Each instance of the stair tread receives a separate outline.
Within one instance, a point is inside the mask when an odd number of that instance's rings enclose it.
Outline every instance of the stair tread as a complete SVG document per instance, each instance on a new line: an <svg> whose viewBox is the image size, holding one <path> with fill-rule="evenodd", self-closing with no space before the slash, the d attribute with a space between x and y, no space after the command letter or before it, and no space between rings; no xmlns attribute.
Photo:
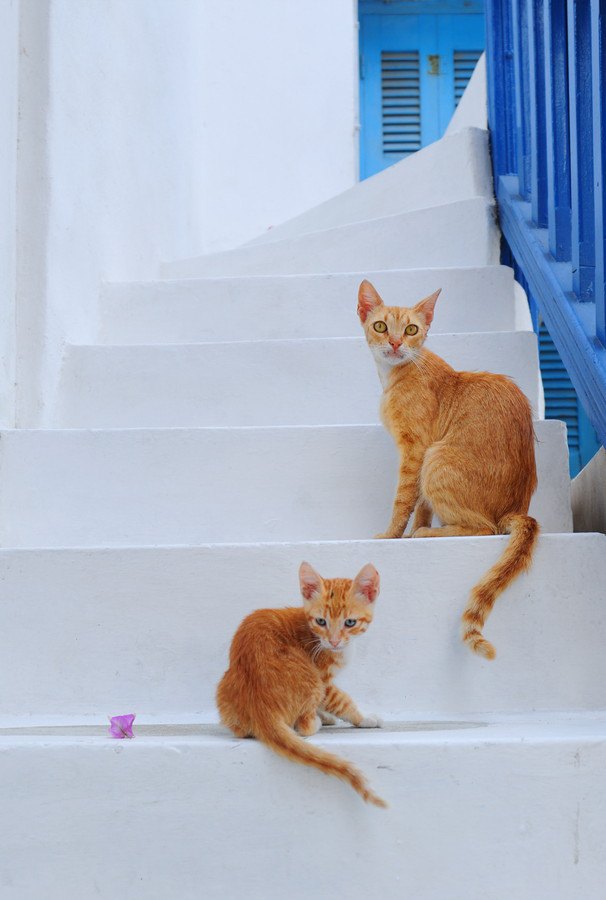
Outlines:
<svg viewBox="0 0 606 900"><path fill-rule="evenodd" d="M600 721L505 731L499 725L445 732L343 733L310 739L345 756L364 772L374 790L390 804L388 811L366 806L347 784L279 757L255 741L210 738L140 737L128 742L100 738L0 737L5 781L1 835L11 887L20 896L39 897L41 879L73 897L115 894L117 879L133 898L248 897L258 900L305 900L311 894L364 900L370 896L399 900L403 897L475 900L487 896L534 900L538 896L560 898L601 896L604 881L606 725Z"/></svg>
<svg viewBox="0 0 606 900"><path fill-rule="evenodd" d="M459 640L459 622L471 588L500 556L508 540L507 536L386 541L347 541L111 548L0 550L0 577L3 587L3 631L10 636L0 658L0 706L5 720L27 715L98 716L133 711L142 716L171 714L173 722L211 720L215 716L214 689L227 664L229 643L239 622L253 609L300 604L297 569L304 558L326 576L352 575L371 560L381 573L382 586L373 626L357 643L354 658L338 679L368 711L394 718L463 718L491 711L603 708L606 704L606 657L602 651L606 624L602 593L594 585L606 583L606 536L594 534L540 535L530 570L518 578L497 601L485 631L498 650L493 664L473 655ZM25 658L36 660L36 666L22 666Z"/></svg>
<svg viewBox="0 0 606 900"><path fill-rule="evenodd" d="M62 427L207 426L327 424L379 422L379 408L382 391L374 360L363 337L335 337L276 340L121 346L69 345L66 349L60 395L53 423ZM535 416L542 417L544 403L539 381L537 340L533 332L508 332L430 335L426 345L458 370L499 372L511 376L530 401Z"/></svg>
<svg viewBox="0 0 606 900"><path fill-rule="evenodd" d="M342 749L347 752L360 745L379 747L391 744L433 746L443 744L472 745L509 742L578 741L606 741L606 709L583 712L564 710L548 713L544 712L504 715L492 714L461 719L385 719L381 728L355 728L345 723L323 727L317 734L305 740L338 753ZM2 717L0 721L0 749L10 744L31 745L43 741L54 745L105 747L111 752L118 746L129 747L128 752L138 752L135 748L160 748L182 744L193 750L227 747L244 751L248 754L266 753L259 741L237 739L217 721L164 722L160 717L153 722L147 717L136 718L134 725L135 739L118 742L109 737L107 723L72 717L59 718L51 724L43 718L40 722L28 723Z"/></svg>
<svg viewBox="0 0 606 900"><path fill-rule="evenodd" d="M361 539L383 530L391 511L397 470L396 446L381 425L269 426L264 427L77 429L0 432L0 455L6 483L0 497L3 546L80 546L140 544L186 544L213 541ZM571 531L570 489L564 424L553 421L535 421L539 486L530 507L546 531Z"/></svg>
<svg viewBox="0 0 606 900"><path fill-rule="evenodd" d="M365 220L391 212L408 211L475 196L491 197L493 190L487 145L488 135L486 130L472 127L464 129L428 146L317 206L265 232L248 243L253 245Z"/></svg>
<svg viewBox="0 0 606 900"><path fill-rule="evenodd" d="M405 213L372 219L367 222L339 226L323 231L263 244L248 246L164 264L159 274L165 277L184 277L200 275L275 274L297 274L389 268L415 268L495 265L499 262L498 236L494 215L494 204L483 196Z"/></svg>
<svg viewBox="0 0 606 900"><path fill-rule="evenodd" d="M479 268L386 270L314 275L208 277L148 282L107 283L102 286L100 320L98 339L104 343L189 342L193 340L221 340L227 332L235 339L285 338L359 335L359 324L354 314L358 285L363 278L368 278L390 303L406 303L418 300L442 286L443 291L432 327L432 333L462 331L467 323L474 323L474 330L509 330L516 327L516 308L519 304L515 295L512 269L503 266L488 266ZM460 315L464 308L464 323Z"/></svg>

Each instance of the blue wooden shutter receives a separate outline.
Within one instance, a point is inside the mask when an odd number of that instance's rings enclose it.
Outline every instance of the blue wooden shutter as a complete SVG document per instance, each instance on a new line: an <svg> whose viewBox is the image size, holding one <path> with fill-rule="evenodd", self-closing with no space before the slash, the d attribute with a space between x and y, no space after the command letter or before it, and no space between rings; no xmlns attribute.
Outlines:
<svg viewBox="0 0 606 900"><path fill-rule="evenodd" d="M476 65L481 55L482 50L455 50L453 54L454 84L454 99L455 107L457 106L472 75Z"/></svg>
<svg viewBox="0 0 606 900"><path fill-rule="evenodd" d="M360 36L360 118L361 122L360 165L362 178L368 177L440 138L444 132L484 45L484 22L482 0L394 0L390 3L379 0L359 0Z"/></svg>
<svg viewBox="0 0 606 900"><path fill-rule="evenodd" d="M392 163L421 148L421 124L419 50L412 51L381 51L381 97L382 149L383 153Z"/></svg>
<svg viewBox="0 0 606 900"><path fill-rule="evenodd" d="M544 323L540 322L538 331L540 364L545 396L545 418L559 419L566 423L568 439L570 471L572 477L578 473L590 460L600 447L600 443L575 390L553 341Z"/></svg>
<svg viewBox="0 0 606 900"><path fill-rule="evenodd" d="M545 324L541 322L538 333L540 365L545 397L545 418L550 419L556 419L566 422L567 428L571 475L577 473L581 466L580 451L578 398L562 361Z"/></svg>

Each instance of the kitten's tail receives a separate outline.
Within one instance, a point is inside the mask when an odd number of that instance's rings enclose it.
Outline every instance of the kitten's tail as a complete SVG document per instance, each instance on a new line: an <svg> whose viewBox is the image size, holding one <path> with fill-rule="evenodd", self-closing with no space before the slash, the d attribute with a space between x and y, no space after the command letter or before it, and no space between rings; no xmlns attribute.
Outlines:
<svg viewBox="0 0 606 900"><path fill-rule="evenodd" d="M387 808L386 802L372 791L369 787L364 776L349 762L308 743L301 738L287 724L279 723L268 729L258 737L276 752L289 759L319 769L323 772L337 777L349 783L360 795L365 801L382 808Z"/></svg>
<svg viewBox="0 0 606 900"><path fill-rule="evenodd" d="M539 532L539 525L534 518L520 513L505 517L499 524L499 533L511 534L511 538L503 554L482 579L472 590L470 600L463 616L463 639L473 651L489 659L493 659L496 654L495 647L482 636L482 629L498 595L514 580L519 573L528 569L531 563L533 551Z"/></svg>

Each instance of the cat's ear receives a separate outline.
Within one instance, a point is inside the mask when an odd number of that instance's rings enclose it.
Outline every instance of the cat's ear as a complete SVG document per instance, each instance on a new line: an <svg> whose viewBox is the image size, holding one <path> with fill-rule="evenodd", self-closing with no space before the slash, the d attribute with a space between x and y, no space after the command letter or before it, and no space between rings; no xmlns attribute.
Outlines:
<svg viewBox="0 0 606 900"><path fill-rule="evenodd" d="M383 302L377 291L369 281L363 280L360 285L358 295L358 305L357 309L360 320L363 324L371 311L379 306L383 306Z"/></svg>
<svg viewBox="0 0 606 900"><path fill-rule="evenodd" d="M300 564L299 574L300 588L302 596L305 601L311 601L317 595L321 595L323 585L323 581L321 577L313 568L310 564L304 561Z"/></svg>
<svg viewBox="0 0 606 900"><path fill-rule="evenodd" d="M442 289L440 288L414 306L413 310L424 319L427 329L431 325L434 315L434 308Z"/></svg>
<svg viewBox="0 0 606 900"><path fill-rule="evenodd" d="M352 586L352 591L355 595L360 596L370 604L374 602L379 593L380 583L380 577L378 572L372 564L366 564L360 571L354 580Z"/></svg>

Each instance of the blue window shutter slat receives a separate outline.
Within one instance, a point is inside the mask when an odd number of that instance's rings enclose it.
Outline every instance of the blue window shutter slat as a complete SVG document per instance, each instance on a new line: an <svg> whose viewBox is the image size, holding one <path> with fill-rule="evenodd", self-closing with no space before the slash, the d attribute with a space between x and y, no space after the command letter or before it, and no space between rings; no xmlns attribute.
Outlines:
<svg viewBox="0 0 606 900"><path fill-rule="evenodd" d="M476 65L481 55L482 50L476 49L474 50L455 50L453 54L454 82L454 99L455 107L457 106L472 75Z"/></svg>
<svg viewBox="0 0 606 900"><path fill-rule="evenodd" d="M539 351L540 365L545 397L545 418L559 419L566 423L571 475L579 471L580 463L579 407L576 393L557 350L544 324L539 325Z"/></svg>
<svg viewBox="0 0 606 900"><path fill-rule="evenodd" d="M394 162L421 148L421 127L419 51L383 51L381 53L381 94L382 150L384 155Z"/></svg>
<svg viewBox="0 0 606 900"><path fill-rule="evenodd" d="M575 475L587 464L599 447L597 437L579 401L578 396L565 369L558 352L544 324L540 322L538 334L540 364L545 396L545 417L561 420L566 423L569 452L569 464L571 477Z"/></svg>

